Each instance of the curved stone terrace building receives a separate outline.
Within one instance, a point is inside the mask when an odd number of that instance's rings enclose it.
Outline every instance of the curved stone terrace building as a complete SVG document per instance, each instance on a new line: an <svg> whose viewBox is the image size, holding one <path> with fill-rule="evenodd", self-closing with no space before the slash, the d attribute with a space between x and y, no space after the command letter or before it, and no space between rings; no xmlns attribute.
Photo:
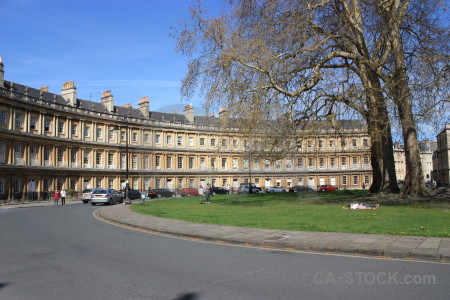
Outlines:
<svg viewBox="0 0 450 300"><path fill-rule="evenodd" d="M305 185L315 188L323 184L331 184L343 189L358 189L371 184L369 140L365 126L344 126L340 133L333 134L326 130L308 137L283 159L272 160L250 157L245 150L245 142L236 134L230 135L220 129L214 116L195 116L193 105L187 105L183 113L164 113L150 111L148 97L140 99L138 108L133 108L129 105L116 107L111 90L102 94L101 103L77 98L77 90L74 82L64 82L60 95L48 92L48 87L37 89L9 81L4 79L4 66L0 59L0 199L5 202L12 200L40 200L48 198L52 191L64 189L77 192L86 188L101 187L120 189L128 182L131 188L142 191L152 188L167 188L175 190L185 187L196 187L210 183L216 186L225 186L235 190L241 183L252 182L261 187L281 186L287 189L295 185ZM345 125L353 122L340 121Z"/></svg>

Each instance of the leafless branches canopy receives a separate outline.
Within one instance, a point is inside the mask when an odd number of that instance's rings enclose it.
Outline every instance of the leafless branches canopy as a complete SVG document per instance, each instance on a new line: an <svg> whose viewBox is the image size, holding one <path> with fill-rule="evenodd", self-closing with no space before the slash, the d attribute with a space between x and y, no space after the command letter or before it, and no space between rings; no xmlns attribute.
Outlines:
<svg viewBox="0 0 450 300"><path fill-rule="evenodd" d="M301 125L308 121L325 119L332 115L339 119L354 117L365 120L372 142L372 164L374 175L373 192L398 192L393 159L391 123L400 123L407 154L407 175L404 194L424 194L425 187L421 173L417 135L417 122L426 122L439 106L448 107L449 29L438 22L443 2L436 0L309 0L229 0L229 6L218 16L210 17L199 3L191 9L191 19L175 30L178 51L190 57L187 74L183 81L182 96L189 99L198 91L206 98L206 109L227 108L227 113L244 132L260 130L266 122L271 122L275 134L294 136L301 135Z"/></svg>

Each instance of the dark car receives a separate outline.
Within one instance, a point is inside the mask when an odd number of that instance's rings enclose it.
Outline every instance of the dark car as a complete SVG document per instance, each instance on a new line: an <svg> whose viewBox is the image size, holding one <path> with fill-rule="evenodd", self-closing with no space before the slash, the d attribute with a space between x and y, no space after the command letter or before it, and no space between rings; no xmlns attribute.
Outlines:
<svg viewBox="0 0 450 300"><path fill-rule="evenodd" d="M319 191L325 192L326 191L338 191L338 188L334 186L330 185L322 185L319 187Z"/></svg>
<svg viewBox="0 0 450 300"><path fill-rule="evenodd" d="M168 189L153 189L148 192L148 197L152 198L171 197L173 198L176 197L176 193L171 191Z"/></svg>
<svg viewBox="0 0 450 300"><path fill-rule="evenodd" d="M219 187L212 187L211 189L211 193L212 195L223 194L229 194L229 191L223 188Z"/></svg>
<svg viewBox="0 0 450 300"><path fill-rule="evenodd" d="M129 189L128 198L132 200L135 199L141 199L141 193L138 191L133 189ZM121 192L124 198L126 197L125 192L125 190L121 190Z"/></svg>
<svg viewBox="0 0 450 300"><path fill-rule="evenodd" d="M300 185L296 185L298 186L294 186L289 189L289 192L300 192L309 191L313 191L313 189L309 187Z"/></svg>
<svg viewBox="0 0 450 300"><path fill-rule="evenodd" d="M182 197L191 196L199 196L199 194L198 189L194 188L182 188L179 192L179 193Z"/></svg>

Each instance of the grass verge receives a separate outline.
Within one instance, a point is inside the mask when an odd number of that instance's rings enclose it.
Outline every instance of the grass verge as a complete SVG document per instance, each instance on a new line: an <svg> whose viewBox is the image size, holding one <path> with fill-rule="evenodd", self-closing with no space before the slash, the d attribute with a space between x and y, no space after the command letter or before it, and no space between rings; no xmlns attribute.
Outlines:
<svg viewBox="0 0 450 300"><path fill-rule="evenodd" d="M132 210L140 213L169 218L202 223L229 225L243 227L265 228L306 231L338 232L424 236L433 237L450 237L450 199L442 199L438 201L418 201L405 203L404 201L385 201L385 199L368 197L367 191L339 191L337 192L313 192L242 195L222 195L212 197L212 203L200 205L197 197L180 198L151 201L131 206ZM381 203L379 210L344 210L342 207L353 202Z"/></svg>

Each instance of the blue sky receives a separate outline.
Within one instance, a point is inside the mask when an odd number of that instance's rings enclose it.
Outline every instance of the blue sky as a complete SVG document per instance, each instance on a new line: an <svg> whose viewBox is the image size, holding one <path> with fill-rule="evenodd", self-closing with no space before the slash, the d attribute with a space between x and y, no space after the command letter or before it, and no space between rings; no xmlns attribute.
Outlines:
<svg viewBox="0 0 450 300"><path fill-rule="evenodd" d="M36 88L49 85L49 92L60 94L63 82L74 81L80 99L100 101L101 93L111 89L116 105L132 104L136 108L139 99L148 95L152 111L168 105L193 103L197 107L201 107L202 100L198 97L187 102L180 102L180 83L187 70L187 58L174 52L176 40L170 36L170 26L177 26L178 21L189 19L189 9L197 0L8 0L0 0L0 27L2 31L0 42L0 55L5 66L5 79ZM217 11L221 5L219 0L202 1L208 9Z"/></svg>

